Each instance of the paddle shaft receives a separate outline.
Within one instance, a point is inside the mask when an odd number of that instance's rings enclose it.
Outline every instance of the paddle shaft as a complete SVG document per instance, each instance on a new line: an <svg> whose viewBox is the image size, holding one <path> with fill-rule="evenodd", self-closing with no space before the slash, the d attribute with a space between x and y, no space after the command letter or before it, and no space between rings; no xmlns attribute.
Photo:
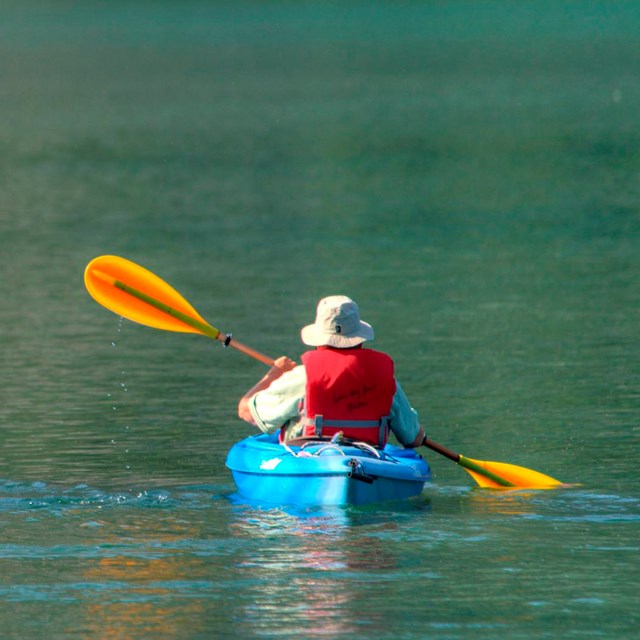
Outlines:
<svg viewBox="0 0 640 640"><path fill-rule="evenodd" d="M514 485L500 476L488 470L482 466L460 454L456 453L433 441L425 437L422 444L428 448L455 462L463 467L481 475L495 482L501 486L510 487Z"/></svg>
<svg viewBox="0 0 640 640"><path fill-rule="evenodd" d="M230 346L263 363L269 366L274 365L274 360L263 354L235 340L229 335L223 335L219 330L212 326L177 310L154 298L114 278L112 284L119 289L132 296L160 310L194 328L204 335L213 339L223 342L224 346Z"/></svg>

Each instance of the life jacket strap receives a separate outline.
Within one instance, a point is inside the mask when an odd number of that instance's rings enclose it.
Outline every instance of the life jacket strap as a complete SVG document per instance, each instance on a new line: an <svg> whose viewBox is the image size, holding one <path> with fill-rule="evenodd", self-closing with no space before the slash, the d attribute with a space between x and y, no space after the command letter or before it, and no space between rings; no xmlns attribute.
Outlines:
<svg viewBox="0 0 640 640"><path fill-rule="evenodd" d="M302 421L303 426L314 427L314 437L322 437L324 427L340 429L367 429L378 428L379 432L378 441L378 446L382 447L386 441L390 427L390 416L384 416L378 420L346 420L326 419L321 415L318 414L311 418L305 416Z"/></svg>

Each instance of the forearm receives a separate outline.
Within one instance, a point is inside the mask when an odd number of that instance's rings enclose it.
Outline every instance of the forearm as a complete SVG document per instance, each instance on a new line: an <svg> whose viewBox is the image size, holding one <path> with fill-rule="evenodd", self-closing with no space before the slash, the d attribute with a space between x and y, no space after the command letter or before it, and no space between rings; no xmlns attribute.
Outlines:
<svg viewBox="0 0 640 640"><path fill-rule="evenodd" d="M275 379L277 379L282 374L276 374L270 370L260 381L245 393L240 400L238 406L238 416L242 419L251 424L255 425L256 423L252 415L249 407L249 403L252 397L257 393L269 387Z"/></svg>
<svg viewBox="0 0 640 640"><path fill-rule="evenodd" d="M269 388L273 382L279 378L286 372L297 366L292 360L283 356L277 359L269 371L264 375L262 379L243 395L238 404L238 416L242 419L251 424L256 425L256 422L251 412L249 404L252 397L259 392Z"/></svg>

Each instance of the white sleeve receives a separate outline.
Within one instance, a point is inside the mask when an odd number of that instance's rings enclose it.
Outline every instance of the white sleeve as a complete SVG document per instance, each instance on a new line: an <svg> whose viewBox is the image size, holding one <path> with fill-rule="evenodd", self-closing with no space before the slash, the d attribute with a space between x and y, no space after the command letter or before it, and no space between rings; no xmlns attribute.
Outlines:
<svg viewBox="0 0 640 640"><path fill-rule="evenodd" d="M266 433L272 433L290 421L297 419L300 415L300 409L304 396L306 384L306 373L304 365L300 365L285 373L277 379L266 389L255 394L249 401L249 407L251 414L259 428Z"/></svg>

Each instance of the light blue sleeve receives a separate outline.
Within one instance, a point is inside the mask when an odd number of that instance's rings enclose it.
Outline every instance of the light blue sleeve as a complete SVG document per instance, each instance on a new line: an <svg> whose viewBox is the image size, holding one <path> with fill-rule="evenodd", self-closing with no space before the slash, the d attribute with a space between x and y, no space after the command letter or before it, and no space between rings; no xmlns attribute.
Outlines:
<svg viewBox="0 0 640 640"><path fill-rule="evenodd" d="M391 430L399 442L406 446L412 444L417 437L420 429L419 417L417 412L410 404L399 382L396 380L396 392L393 401L390 414L391 422Z"/></svg>

